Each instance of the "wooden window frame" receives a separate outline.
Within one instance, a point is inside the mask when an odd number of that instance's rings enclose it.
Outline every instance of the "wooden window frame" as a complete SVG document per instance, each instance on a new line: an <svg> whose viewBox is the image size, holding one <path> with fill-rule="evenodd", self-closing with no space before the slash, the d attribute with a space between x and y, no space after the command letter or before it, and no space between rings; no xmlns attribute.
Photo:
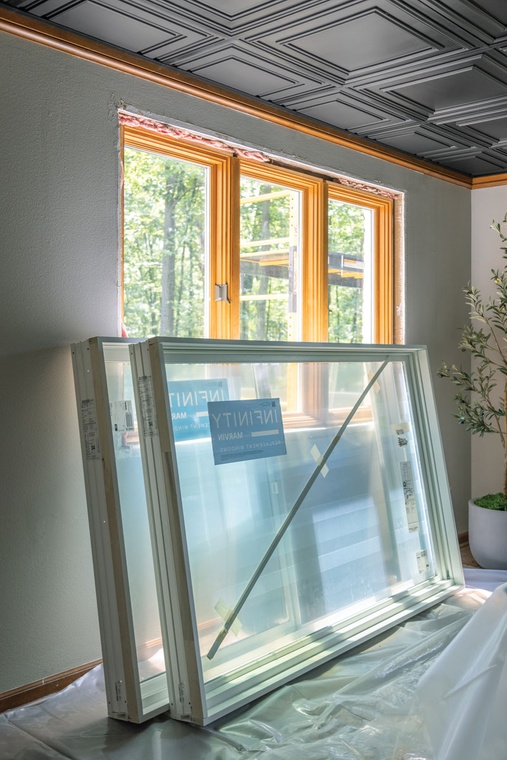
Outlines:
<svg viewBox="0 0 507 760"><path fill-rule="evenodd" d="M234 326L231 320L228 301L215 301L213 296L215 284L230 283L236 279L234 249L239 243L239 221L233 213L233 196L239 192L239 168L238 159L232 155L230 151L221 151L205 146L196 145L164 135L160 135L153 132L124 125L122 128L122 158L126 147L153 152L206 167L209 171L209 288L207 293L209 313L208 337L234 338ZM124 291L123 277L124 265L124 247L122 242L122 299ZM122 220L124 216L124 195L122 191Z"/></svg>
<svg viewBox="0 0 507 760"><path fill-rule="evenodd" d="M302 251L301 255L300 328L301 341L328 342L328 287L327 283L328 199L372 209L373 215L373 341L380 344L395 343L401 331L396 327L394 301L395 288L394 223L395 202L392 197L350 187L312 173L288 167L239 158L232 147L224 143L223 148L175 137L140 127L122 124L120 139L123 158L125 148L145 150L198 164L209 168L209 255L209 288L207 293L209 313L208 338L236 339L240 337L240 231L239 192L241 175L301 191ZM215 300L215 287L219 284L228 284L228 300ZM122 234L121 286L121 309L123 318L124 284L123 280L124 258ZM121 209L123 232L123 191Z"/></svg>

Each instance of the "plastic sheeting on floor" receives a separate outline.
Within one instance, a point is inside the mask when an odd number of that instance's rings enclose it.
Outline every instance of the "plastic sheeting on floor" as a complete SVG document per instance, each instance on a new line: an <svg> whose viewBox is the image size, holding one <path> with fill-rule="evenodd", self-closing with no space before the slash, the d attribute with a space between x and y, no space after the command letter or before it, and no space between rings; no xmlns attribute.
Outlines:
<svg viewBox="0 0 507 760"><path fill-rule="evenodd" d="M489 592L478 589L466 589L438 606L421 614L313 673L281 688L212 728L197 728L161 716L140 727L109 719L106 712L102 667L97 667L62 691L42 700L0 715L0 759L5 760L399 760L436 760L416 696L416 687L420 679L481 607ZM477 760L476 756L469 758L462 753L459 760Z"/></svg>
<svg viewBox="0 0 507 760"><path fill-rule="evenodd" d="M499 760L507 757L507 723L505 714L507 698L507 584L502 584L491 596L421 678L416 693L435 752L435 757L439 760Z"/></svg>

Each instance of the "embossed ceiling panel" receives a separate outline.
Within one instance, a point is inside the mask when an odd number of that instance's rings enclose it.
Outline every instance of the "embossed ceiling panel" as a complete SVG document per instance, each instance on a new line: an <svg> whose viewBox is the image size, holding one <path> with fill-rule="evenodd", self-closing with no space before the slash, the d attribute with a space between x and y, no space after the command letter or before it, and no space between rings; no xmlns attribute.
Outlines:
<svg viewBox="0 0 507 760"><path fill-rule="evenodd" d="M478 131L482 133L486 137L491 140L495 140L497 148L501 146L505 149L507 149L507 115L500 118L485 120L475 125Z"/></svg>
<svg viewBox="0 0 507 760"><path fill-rule="evenodd" d="M467 15L474 24L488 23L486 13L502 25L507 24L507 4L501 0L475 0L475 2L470 2L466 4ZM445 0L443 3L444 7L449 7L461 15L463 12L464 3L460 0Z"/></svg>
<svg viewBox="0 0 507 760"><path fill-rule="evenodd" d="M112 8L105 7L97 3L86 0L80 4L71 6L58 15L58 23L79 30L88 35L107 41L125 48L131 48L135 46L142 48L148 48L167 40L168 36L175 37L173 33L168 35L167 31L159 27L155 20L146 16L139 18L128 16Z"/></svg>
<svg viewBox="0 0 507 760"><path fill-rule="evenodd" d="M290 45L293 49L321 60L326 67L331 64L350 72L359 70L369 66L378 65L394 59L400 59L408 55L413 55L430 49L428 43L402 28L395 22L374 11L331 25L325 25L292 39ZM363 47L357 44L360 39L368 39L368 45Z"/></svg>
<svg viewBox="0 0 507 760"><path fill-rule="evenodd" d="M507 172L507 0L243 0L0 0L1 4L188 73L369 140L473 177Z"/></svg>
<svg viewBox="0 0 507 760"><path fill-rule="evenodd" d="M195 67L194 72L209 79L248 93L257 94L261 97L267 97L273 92L286 90L293 87L297 83L295 79L280 75L269 68L269 64L264 65L259 61L254 65L250 59L246 60L228 50L223 52L222 56L215 61Z"/></svg>
<svg viewBox="0 0 507 760"><path fill-rule="evenodd" d="M385 144L403 150L408 153L425 157L436 151L443 150L446 146L442 141L427 134L423 134L420 130L415 129L408 129L398 131L392 135L386 134L383 139Z"/></svg>
<svg viewBox="0 0 507 760"><path fill-rule="evenodd" d="M500 81L477 66L471 66L462 71L450 72L445 76L434 76L426 80L393 88L390 90L418 107L422 107L428 110L429 115L436 115L444 109L448 114L458 106L466 105L469 110L472 104L481 104L494 98L507 94L507 83ZM448 116L449 121L456 121Z"/></svg>
<svg viewBox="0 0 507 760"><path fill-rule="evenodd" d="M370 127L381 122L388 121L384 117L373 109L368 110L366 106L351 104L338 97L334 97L330 99L327 97L319 102L310 103L307 105L301 104L298 110L302 113L323 122L334 124L340 124L342 129L355 129L356 131L361 127L366 130Z"/></svg>

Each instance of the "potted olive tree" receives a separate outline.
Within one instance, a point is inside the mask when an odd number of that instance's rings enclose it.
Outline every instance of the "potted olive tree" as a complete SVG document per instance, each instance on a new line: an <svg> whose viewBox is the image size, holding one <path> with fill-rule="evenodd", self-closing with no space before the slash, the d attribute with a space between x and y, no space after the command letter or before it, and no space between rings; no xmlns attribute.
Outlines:
<svg viewBox="0 0 507 760"><path fill-rule="evenodd" d="M457 389L455 400L458 409L454 416L469 431L480 436L487 434L497 435L503 449L503 491L475 498L469 502L469 540L471 552L481 567L507 569L507 237L502 230L502 224L507 223L507 213L502 223L493 222L492 227L499 235L505 263L503 269L491 270L491 280L495 288L494 296L484 299L479 290L471 285L464 289L471 320L462 330L459 345L462 351L468 351L472 358L472 370L468 372L454 365L449 366L443 363L438 372L439 376L450 379Z"/></svg>

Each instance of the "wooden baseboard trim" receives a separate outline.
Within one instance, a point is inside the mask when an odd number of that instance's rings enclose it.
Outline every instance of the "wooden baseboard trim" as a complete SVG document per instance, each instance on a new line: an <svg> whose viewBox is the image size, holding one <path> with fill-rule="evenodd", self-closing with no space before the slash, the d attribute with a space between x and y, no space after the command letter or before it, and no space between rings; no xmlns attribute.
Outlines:
<svg viewBox="0 0 507 760"><path fill-rule="evenodd" d="M459 546L461 547L469 544L469 536L468 531L464 531L466 532L459 533L458 536Z"/></svg>
<svg viewBox="0 0 507 760"><path fill-rule="evenodd" d="M2 693L0 693L0 713L10 710L54 693L64 688L102 662L102 660L97 660L48 677L16 688Z"/></svg>

